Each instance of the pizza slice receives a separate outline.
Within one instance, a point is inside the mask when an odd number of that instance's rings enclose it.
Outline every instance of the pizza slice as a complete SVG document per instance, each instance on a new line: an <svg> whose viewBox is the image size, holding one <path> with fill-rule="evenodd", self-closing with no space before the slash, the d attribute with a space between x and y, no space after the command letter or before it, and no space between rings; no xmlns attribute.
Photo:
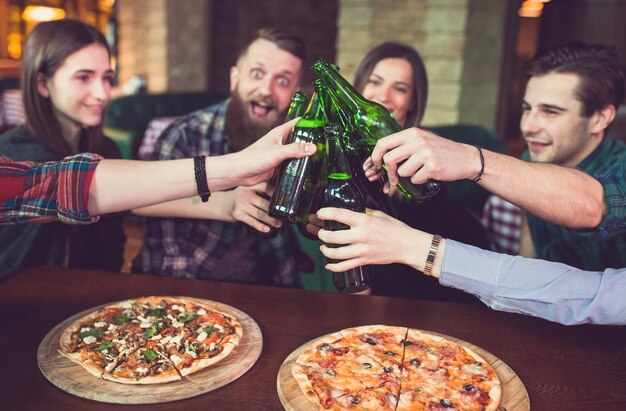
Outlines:
<svg viewBox="0 0 626 411"><path fill-rule="evenodd" d="M115 368L119 362L139 348L142 342L137 339L131 340L125 339L125 333L130 332L129 327L135 327L129 324L124 325L124 321L116 321L129 306L123 304L119 304L99 310L83 318L64 330L61 336L59 352L64 356L81 365L90 373L99 377Z"/></svg>
<svg viewBox="0 0 626 411"><path fill-rule="evenodd" d="M359 391L355 393L347 394L336 399L335 403L338 407L335 409L342 410L348 409L363 410L395 410L397 405L400 388L399 384L395 382L388 382L375 387Z"/></svg>
<svg viewBox="0 0 626 411"><path fill-rule="evenodd" d="M496 410L500 399L500 385L496 374L492 367L472 350L438 336L410 329L405 344L406 348L404 357L400 397L398 406L398 410L439 409L450 408L462 410Z"/></svg>
<svg viewBox="0 0 626 411"><path fill-rule="evenodd" d="M165 352L180 373L185 376L219 362L230 354L240 342L243 336L243 328L237 319L222 312L213 307L188 299L178 299L167 301L162 326L156 326L156 335L151 338L159 340L164 347Z"/></svg>
<svg viewBox="0 0 626 411"><path fill-rule="evenodd" d="M401 373L404 354L404 344L407 334L407 328L394 326L380 325L371 325L345 329L340 332L344 337L349 345L353 350L357 350L370 356L377 359L384 367L386 372L399 378Z"/></svg>
<svg viewBox="0 0 626 411"><path fill-rule="evenodd" d="M375 387L387 381L397 381L397 376L393 374L394 369L369 352L363 350L350 344L348 339L340 333L334 333L318 340L304 351L295 361L301 364L318 368L337 374L345 376L352 376L355 378L359 378L364 387Z"/></svg>
<svg viewBox="0 0 626 411"><path fill-rule="evenodd" d="M119 362L116 367L108 372L103 374L102 378L112 381L130 384L146 384L161 383L181 380L182 376L165 353L162 345L155 341L139 348Z"/></svg>
<svg viewBox="0 0 626 411"><path fill-rule="evenodd" d="M295 379L305 396L312 402L318 405L323 409L331 409L337 406L337 399L352 393L356 393L364 389L364 388L357 379L336 375L332 370L319 368L314 366L305 365L298 363L294 363L292 367L292 373Z"/></svg>
<svg viewBox="0 0 626 411"><path fill-rule="evenodd" d="M399 364L381 361L376 356L356 345L351 345L349 339L339 332L328 335L317 340L302 352L292 367L292 373L305 394L313 403L318 404L324 409L358 408L359 402L362 408L366 403L381 404L381 398L387 398L384 403L396 402L399 394L400 383L399 372Z"/></svg>

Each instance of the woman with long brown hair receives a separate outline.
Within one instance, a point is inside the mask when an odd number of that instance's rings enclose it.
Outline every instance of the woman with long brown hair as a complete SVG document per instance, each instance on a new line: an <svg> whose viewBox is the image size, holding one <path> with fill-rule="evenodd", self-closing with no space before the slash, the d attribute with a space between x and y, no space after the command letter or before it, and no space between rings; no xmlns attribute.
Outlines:
<svg viewBox="0 0 626 411"><path fill-rule="evenodd" d="M420 55L413 47L395 42L385 42L371 49L362 60L355 74L354 86L365 98L379 103L389 110L403 128L420 127L426 108L428 97L428 77L424 63ZM436 196L420 204L415 204L406 200L397 192L392 194L391 203L398 219L410 226L425 231L442 233L449 238L458 239L467 243L482 246L487 246L482 237L472 234L482 229L479 222L461 205L449 198L445 186ZM375 266L376 279L372 289L372 294L416 298L446 299L470 301L474 299L458 291L434 286L426 280L416 279L414 271L400 264Z"/></svg>
<svg viewBox="0 0 626 411"><path fill-rule="evenodd" d="M94 27L77 20L65 19L40 23L31 32L24 47L21 82L26 118L26 124L0 135L0 156L5 156L17 161L35 161L40 162L60 160L66 156L86 151L96 153L108 158L119 158L120 154L114 142L102 135L103 115L110 97L113 74L110 64L110 50L103 35ZM123 260L124 237L121 216L103 216L98 224L86 227L72 227L56 223L43 225L13 226L0 228L0 276L32 264L58 265L119 271Z"/></svg>
<svg viewBox="0 0 626 411"><path fill-rule="evenodd" d="M420 125L425 111L428 95L428 80L426 70L421 56L413 47L395 42L385 42L370 50L361 62L355 74L354 87L362 93L365 98L375 101L385 106L404 128Z"/></svg>

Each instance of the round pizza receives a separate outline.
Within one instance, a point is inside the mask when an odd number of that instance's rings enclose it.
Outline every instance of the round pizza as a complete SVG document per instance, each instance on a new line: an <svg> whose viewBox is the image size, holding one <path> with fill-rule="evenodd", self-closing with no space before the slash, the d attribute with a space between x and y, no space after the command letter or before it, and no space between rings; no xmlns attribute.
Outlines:
<svg viewBox="0 0 626 411"><path fill-rule="evenodd" d="M302 352L292 365L292 373L303 393L320 410L339 410L350 409L373 410L496 410L500 400L500 382L493 368L474 351L439 336L408 328L382 325L372 325L346 329L326 336L316 340Z"/></svg>
<svg viewBox="0 0 626 411"><path fill-rule="evenodd" d="M168 297L152 296L118 302L100 309L79 319L65 329L61 335L59 353L84 367L89 373L107 380L128 384L151 384L178 381L190 374L215 364L228 356L241 340L243 332L240 322L235 318L202 301L184 297Z"/></svg>

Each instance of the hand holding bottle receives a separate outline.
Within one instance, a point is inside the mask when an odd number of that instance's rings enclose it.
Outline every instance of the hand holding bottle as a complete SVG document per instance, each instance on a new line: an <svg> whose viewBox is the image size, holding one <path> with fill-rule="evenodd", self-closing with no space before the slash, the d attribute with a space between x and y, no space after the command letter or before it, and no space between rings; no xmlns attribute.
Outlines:
<svg viewBox="0 0 626 411"><path fill-rule="evenodd" d="M254 143L242 151L222 156L211 157L212 164L226 164L228 172L220 179L215 178L211 189L216 191L236 185L243 185L250 186L271 179L275 169L286 159L307 157L316 153L316 144L298 142L286 144L292 129L297 120L292 120L273 129Z"/></svg>
<svg viewBox="0 0 626 411"><path fill-rule="evenodd" d="M456 142L419 128L413 127L379 139L369 159L365 161L364 166L365 174L371 182L381 177L383 163L385 164L390 183L396 185L400 177L410 177L411 183L420 184L432 179L442 181L453 181L467 179L472 179L477 176L481 168L480 156L477 148L471 145Z"/></svg>
<svg viewBox="0 0 626 411"><path fill-rule="evenodd" d="M363 265L401 263L422 271L424 266L432 238L430 234L414 229L400 221L380 211L369 210L366 214L343 209L327 207L319 210L317 216L323 220L333 220L351 227L347 230L335 231L324 229L319 230L318 236L324 243L335 244L337 248L321 245L320 250L327 258L340 261L325 265L327 269L334 272L345 271Z"/></svg>

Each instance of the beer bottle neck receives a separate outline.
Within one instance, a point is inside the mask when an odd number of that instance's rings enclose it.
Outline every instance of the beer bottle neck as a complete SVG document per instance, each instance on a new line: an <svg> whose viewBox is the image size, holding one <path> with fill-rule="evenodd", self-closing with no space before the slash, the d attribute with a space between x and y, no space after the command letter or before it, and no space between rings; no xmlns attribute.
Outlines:
<svg viewBox="0 0 626 411"><path fill-rule="evenodd" d="M361 105L367 105L368 101L346 80L337 72L331 68L327 62L318 59L314 65L314 69L319 77L323 82L331 96L335 98L336 102L342 109L352 113L356 112Z"/></svg>
<svg viewBox="0 0 626 411"><path fill-rule="evenodd" d="M343 150L342 139L340 134L332 132L327 134L327 138L326 143L327 143L328 169L328 178L339 180L350 180L352 177L349 164Z"/></svg>
<svg viewBox="0 0 626 411"><path fill-rule="evenodd" d="M289 121L304 114L306 108L307 96L305 93L300 92L296 92L292 100L289 108L285 118L285 122Z"/></svg>
<svg viewBox="0 0 626 411"><path fill-rule="evenodd" d="M314 93L312 98L307 109L302 118L298 121L297 126L311 127L314 126L323 126L326 121L325 116L321 102L318 94Z"/></svg>

